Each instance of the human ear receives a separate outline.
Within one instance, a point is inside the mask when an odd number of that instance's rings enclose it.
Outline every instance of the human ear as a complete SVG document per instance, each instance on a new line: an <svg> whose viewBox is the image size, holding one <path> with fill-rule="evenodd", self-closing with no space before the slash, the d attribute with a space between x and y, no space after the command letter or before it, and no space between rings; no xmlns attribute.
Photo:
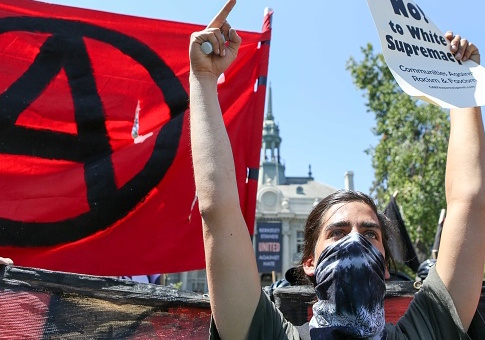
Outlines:
<svg viewBox="0 0 485 340"><path fill-rule="evenodd" d="M314 265L314 261L313 257L309 257L302 263L304 271L307 276L314 276L315 267Z"/></svg>

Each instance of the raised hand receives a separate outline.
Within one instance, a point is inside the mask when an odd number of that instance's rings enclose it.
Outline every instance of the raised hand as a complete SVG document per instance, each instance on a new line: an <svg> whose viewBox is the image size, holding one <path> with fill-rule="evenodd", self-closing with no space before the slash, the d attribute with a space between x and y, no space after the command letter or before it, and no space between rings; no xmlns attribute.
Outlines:
<svg viewBox="0 0 485 340"><path fill-rule="evenodd" d="M236 58L239 47L241 43L241 39L227 21L227 17L235 5L237 0L229 0L203 31L195 32L191 35L191 39L189 51L191 70L191 74L206 73L211 73L218 77L219 75L223 73ZM201 46L205 42L209 42L212 46L214 53L206 54L202 51Z"/></svg>
<svg viewBox="0 0 485 340"><path fill-rule="evenodd" d="M464 39L459 35L455 35L450 30L445 33L446 40L450 41L452 54L453 52L456 59L463 61L471 60L480 65L480 54L478 48L474 44L469 42L468 40Z"/></svg>

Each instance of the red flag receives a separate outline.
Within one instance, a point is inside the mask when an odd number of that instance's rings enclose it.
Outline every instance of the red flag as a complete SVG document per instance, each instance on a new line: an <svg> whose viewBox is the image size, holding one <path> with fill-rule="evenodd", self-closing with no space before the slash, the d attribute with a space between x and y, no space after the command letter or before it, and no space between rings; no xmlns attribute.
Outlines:
<svg viewBox="0 0 485 340"><path fill-rule="evenodd" d="M16 265L99 275L131 275L183 271L204 268L201 222L196 202L189 143L188 108L188 46L190 34L204 27L196 25L141 18L22 0L1 0L0 5L0 64L2 68L0 105L0 255L13 258ZM266 24L262 33L238 32L243 40L237 60L220 80L219 95L234 154L241 206L251 232L254 224L256 180L251 175L258 170L271 29Z"/></svg>

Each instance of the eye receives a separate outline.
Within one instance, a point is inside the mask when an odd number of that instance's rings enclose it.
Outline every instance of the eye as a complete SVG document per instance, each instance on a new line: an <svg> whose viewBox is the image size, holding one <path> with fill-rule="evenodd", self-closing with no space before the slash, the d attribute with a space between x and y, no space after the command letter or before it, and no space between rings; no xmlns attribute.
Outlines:
<svg viewBox="0 0 485 340"><path fill-rule="evenodd" d="M365 231L363 235L367 238L375 240L378 240L379 238L379 237L378 233L372 230L367 230L369 231Z"/></svg>
<svg viewBox="0 0 485 340"><path fill-rule="evenodd" d="M345 232L343 230L339 229L334 229L336 230L332 230L329 235L331 239L332 238L335 239L339 239L345 236Z"/></svg>

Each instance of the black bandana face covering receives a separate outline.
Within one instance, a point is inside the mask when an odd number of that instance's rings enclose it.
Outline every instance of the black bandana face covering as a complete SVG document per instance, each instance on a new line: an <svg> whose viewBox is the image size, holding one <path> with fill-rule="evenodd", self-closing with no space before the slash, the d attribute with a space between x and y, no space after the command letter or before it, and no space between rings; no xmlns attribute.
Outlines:
<svg viewBox="0 0 485 340"><path fill-rule="evenodd" d="M310 322L310 334L312 339L350 339L354 338L380 340L386 338L384 327L385 323L385 318L383 305L385 292L385 263L383 255L363 236L358 233L351 233L339 241L327 247L319 257L315 271L317 302L313 307L313 317Z"/></svg>

